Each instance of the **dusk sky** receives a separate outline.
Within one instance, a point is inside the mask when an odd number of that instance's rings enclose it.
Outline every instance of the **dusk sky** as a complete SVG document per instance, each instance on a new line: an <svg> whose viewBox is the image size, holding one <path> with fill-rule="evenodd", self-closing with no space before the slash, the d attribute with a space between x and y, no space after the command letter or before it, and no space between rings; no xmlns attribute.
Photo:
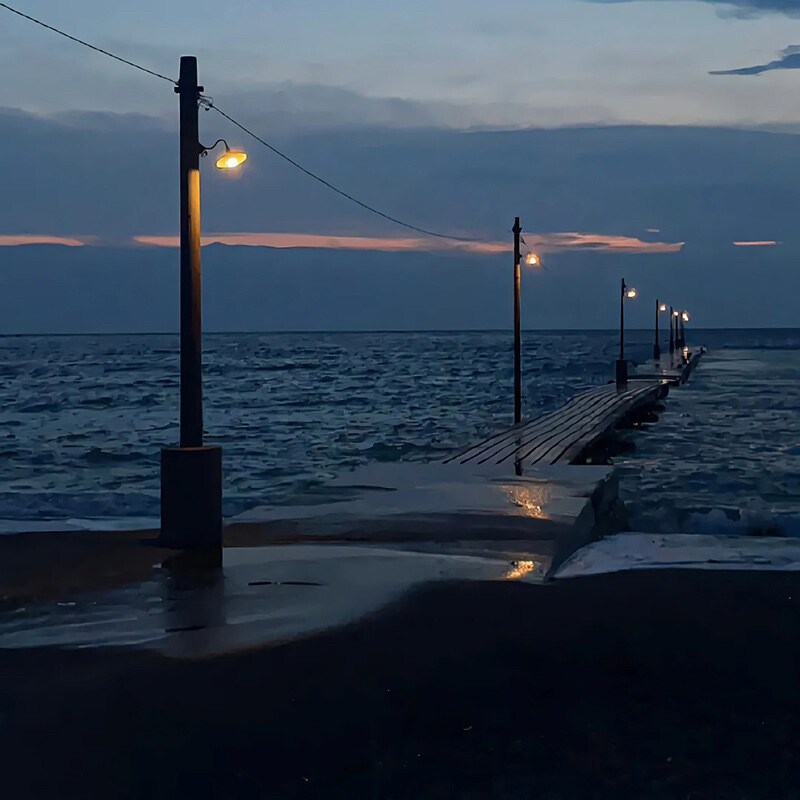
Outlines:
<svg viewBox="0 0 800 800"><path fill-rule="evenodd" d="M800 110L785 98L796 90L796 75L772 74L767 81L722 81L708 72L770 63L780 58L782 50L800 40L800 4L795 0L742 0L735 2L676 0L605 2L598 0L510 0L500 6L481 0L409 0L391 3L368 0L240 0L227 4L202 0L141 0L134 5L96 0L20 0L20 9L170 76L177 73L177 55L191 53L200 57L201 78L209 92L240 113L252 113L259 90L286 82L347 90L369 98L400 98L432 105L434 120L459 124L546 126L580 123L751 124L800 121ZM44 113L80 109L172 115L175 98L151 80L4 12L0 35L2 73L15 76L0 88L0 105ZM419 122L410 108L406 121L398 113L397 124ZM336 107L325 110L336 120Z"/></svg>
<svg viewBox="0 0 800 800"><path fill-rule="evenodd" d="M512 0L500 6L480 0L406 0L402 4L359 0L241 0L231 3L141 0L134 6L98 0L19 0L19 10L171 77L177 75L180 54L198 55L201 81L217 105L343 188L414 224L486 240L467 257L489 258L506 249L512 216L520 213L531 245L553 257L574 249L592 270L591 251L618 252L623 261L609 279L653 256L683 259L699 247L711 274L741 241L774 243L748 249L755 260L768 248L773 280L798 283L793 266L800 243L793 230L800 200L790 176L800 159L800 106L796 102L800 72L800 0ZM0 127L7 155L32 142L38 156L11 164L0 209L0 246L40 242L148 249L173 246L177 227L176 136L177 100L169 84L101 56L0 9L0 70L13 78L0 84ZM201 114L201 139L224 137L252 153L242 176L224 179L204 164L204 230L210 242L367 251L441 251L442 243L396 228L322 189L275 158L214 114ZM764 311L763 324L775 323L775 314Z"/></svg>

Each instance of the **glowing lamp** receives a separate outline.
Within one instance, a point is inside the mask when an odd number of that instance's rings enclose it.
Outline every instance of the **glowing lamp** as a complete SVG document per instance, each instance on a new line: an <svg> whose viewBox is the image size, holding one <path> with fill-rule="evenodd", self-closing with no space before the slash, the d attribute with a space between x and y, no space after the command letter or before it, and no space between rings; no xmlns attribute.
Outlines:
<svg viewBox="0 0 800 800"><path fill-rule="evenodd" d="M672 312L674 317L678 317L679 315L679 311L676 310Z"/></svg>
<svg viewBox="0 0 800 800"><path fill-rule="evenodd" d="M247 159L247 155L245 152L238 150L227 150L216 162L216 168L223 170L234 169L243 163Z"/></svg>
<svg viewBox="0 0 800 800"><path fill-rule="evenodd" d="M529 253L525 259L525 263L530 266L539 266L541 262L539 257L533 253Z"/></svg>
<svg viewBox="0 0 800 800"><path fill-rule="evenodd" d="M689 322L690 316L688 313L689 312L684 311L682 314L682 318L684 322Z"/></svg>
<svg viewBox="0 0 800 800"><path fill-rule="evenodd" d="M219 157L215 163L216 167L221 170L229 170L234 169L242 164L247 159L247 155L244 151L231 149L228 144L224 139L218 139L214 144L209 147L200 144L200 156L206 156L210 150L214 149L218 144L223 144L225 148L224 153Z"/></svg>
<svg viewBox="0 0 800 800"><path fill-rule="evenodd" d="M667 309L667 308L666 304L661 304L659 308L660 313L661 312L665 312Z"/></svg>
<svg viewBox="0 0 800 800"><path fill-rule="evenodd" d="M629 298L635 298L637 295L637 290L634 288L628 288L626 295Z"/></svg>

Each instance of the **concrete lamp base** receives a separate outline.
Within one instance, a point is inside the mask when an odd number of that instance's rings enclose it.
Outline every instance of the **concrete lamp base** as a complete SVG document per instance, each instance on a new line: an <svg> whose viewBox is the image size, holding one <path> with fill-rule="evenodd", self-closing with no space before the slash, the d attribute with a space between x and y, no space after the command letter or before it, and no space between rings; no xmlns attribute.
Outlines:
<svg viewBox="0 0 800 800"><path fill-rule="evenodd" d="M619 359L616 362L616 384L618 389L626 389L627 387L628 376L627 367L627 360Z"/></svg>
<svg viewBox="0 0 800 800"><path fill-rule="evenodd" d="M166 448L162 450L161 463L161 532L158 545L178 549L222 549L222 475L221 446L205 446L190 448Z"/></svg>

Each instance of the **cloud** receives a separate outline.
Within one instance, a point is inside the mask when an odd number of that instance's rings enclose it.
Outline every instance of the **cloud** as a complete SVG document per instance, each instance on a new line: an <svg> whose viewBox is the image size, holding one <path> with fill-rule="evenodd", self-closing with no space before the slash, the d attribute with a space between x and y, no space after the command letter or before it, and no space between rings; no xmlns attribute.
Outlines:
<svg viewBox="0 0 800 800"><path fill-rule="evenodd" d="M781 51L781 57L765 64L748 67L725 70L718 70L712 71L708 74L715 75L756 75L773 70L800 69L800 46L796 45L792 45Z"/></svg>
<svg viewBox="0 0 800 800"><path fill-rule="evenodd" d="M775 241L734 241L733 244L738 247L757 247L770 246L774 246L778 243Z"/></svg>
<svg viewBox="0 0 800 800"><path fill-rule="evenodd" d="M88 239L93 237L72 238L68 237L32 234L0 234L0 246L17 246L35 244L54 244L75 247L79 247L85 245Z"/></svg>
<svg viewBox="0 0 800 800"><path fill-rule="evenodd" d="M571 232L564 233L536 234L526 234L525 240L530 248L544 252L561 252L569 250L578 250L604 252L614 252L634 254L659 253L678 253L684 248L685 242L672 243L658 242L645 242L638 238L621 235L611 235Z"/></svg>
<svg viewBox="0 0 800 800"><path fill-rule="evenodd" d="M771 13L780 13L790 16L800 16L800 5L797 0L698 0L705 3L719 7L719 12L721 16L745 19L756 17ZM602 3L639 2L637 0L588 0L591 2ZM658 0L649 0L653 3Z"/></svg>
<svg viewBox="0 0 800 800"><path fill-rule="evenodd" d="M512 251L510 243L497 241L471 242L429 238L333 236L321 234L295 233L246 232L204 235L202 245L218 244L289 249L297 248L366 250L388 252L429 252L452 250L478 254L494 254ZM550 253L574 250L601 252L621 252L634 254L679 252L685 243L644 242L635 237L573 232L558 233L526 233L524 239L529 249L544 253ZM178 236L156 236L138 235L133 240L140 244L162 247L179 247Z"/></svg>
<svg viewBox="0 0 800 800"><path fill-rule="evenodd" d="M339 236L320 234L294 233L242 232L203 235L201 245L220 244L235 246L268 247L280 249L307 248L315 249L360 250L391 252L407 252L420 251L431 252L439 250L458 250L472 253L491 254L509 251L510 247L507 243L486 241L464 242L441 239L427 239L399 237L371 237ZM134 241L140 244L162 247L179 247L179 240L178 236L153 236L142 235L134 237Z"/></svg>

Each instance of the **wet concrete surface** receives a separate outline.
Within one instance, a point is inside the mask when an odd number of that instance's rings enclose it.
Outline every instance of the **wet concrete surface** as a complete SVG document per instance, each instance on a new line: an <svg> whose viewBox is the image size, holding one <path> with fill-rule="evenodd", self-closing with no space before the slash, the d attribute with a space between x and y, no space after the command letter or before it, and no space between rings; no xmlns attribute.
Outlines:
<svg viewBox="0 0 800 800"><path fill-rule="evenodd" d="M150 800L242 798L366 798L370 800L641 798L694 800L796 798L800 777L800 683L800 590L798 573L650 570L540 583L468 581L429 584L357 623L316 635L215 658L175 660L149 650L122 648L0 650L0 750L3 754L3 795L11 800L39 798L146 798Z"/></svg>

